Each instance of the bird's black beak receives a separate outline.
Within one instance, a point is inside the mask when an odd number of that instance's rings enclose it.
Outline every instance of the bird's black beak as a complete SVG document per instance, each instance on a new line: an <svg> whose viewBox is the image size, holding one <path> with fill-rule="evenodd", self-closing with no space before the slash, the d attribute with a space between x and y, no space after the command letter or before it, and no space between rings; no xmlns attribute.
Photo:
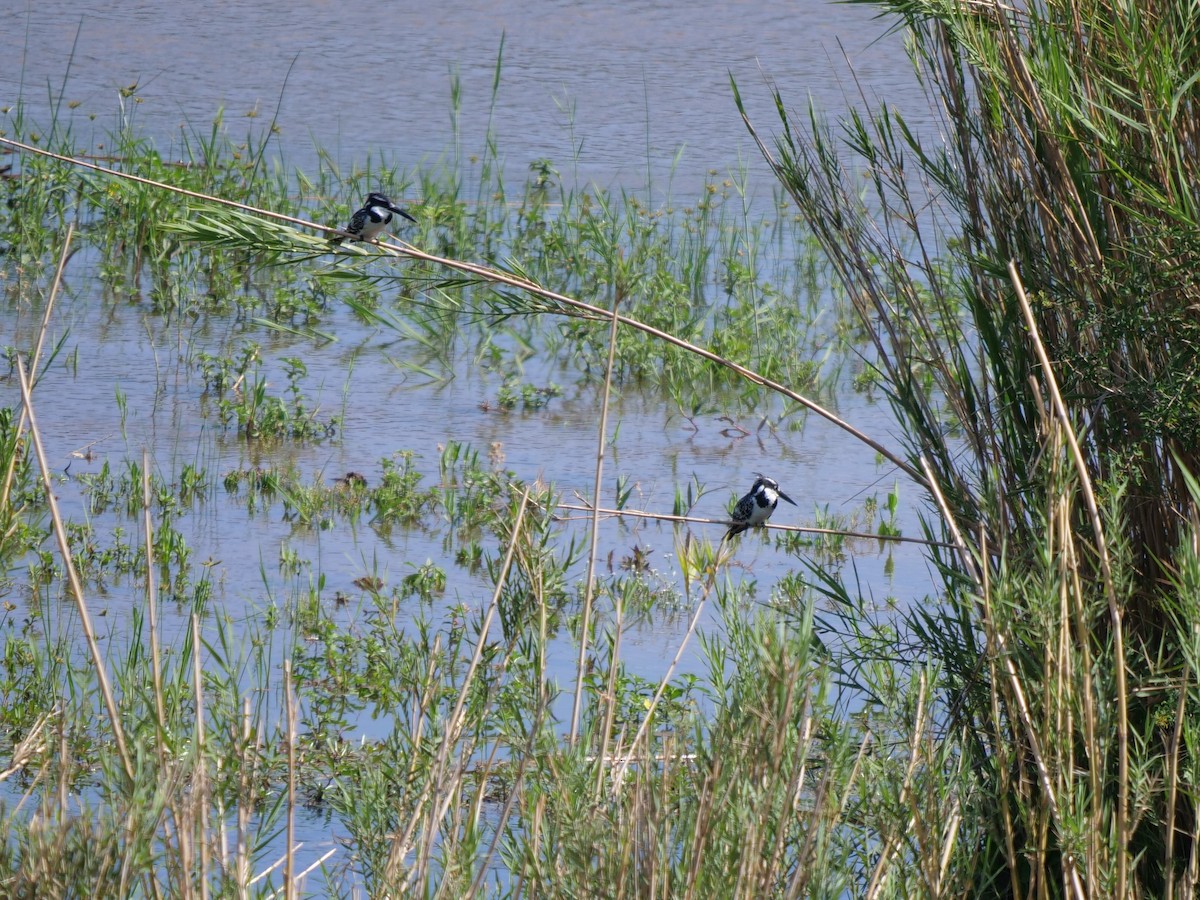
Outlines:
<svg viewBox="0 0 1200 900"><path fill-rule="evenodd" d="M777 491L778 497L793 505L798 505L791 498L781 491Z"/></svg>
<svg viewBox="0 0 1200 900"><path fill-rule="evenodd" d="M412 215L405 210L395 206L389 206L388 209L393 212L407 219L412 222L416 223L418 221Z"/></svg>

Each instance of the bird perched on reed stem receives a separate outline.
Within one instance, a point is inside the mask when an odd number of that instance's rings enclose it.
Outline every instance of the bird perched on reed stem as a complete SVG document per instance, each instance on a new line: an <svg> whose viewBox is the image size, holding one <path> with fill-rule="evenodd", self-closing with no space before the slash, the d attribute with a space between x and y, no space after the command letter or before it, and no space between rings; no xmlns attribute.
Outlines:
<svg viewBox="0 0 1200 900"><path fill-rule="evenodd" d="M417 220L406 211L396 205L382 192L372 192L368 196L363 206L355 212L344 230L345 234L337 235L330 239L331 244L340 244L347 238L357 241L375 241L397 215L414 222Z"/></svg>
<svg viewBox="0 0 1200 900"><path fill-rule="evenodd" d="M757 472L757 478L750 491L739 500L731 514L732 524L723 538L722 542L753 527L763 526L775 510L780 498L791 504L796 505L794 501L779 489L778 482Z"/></svg>

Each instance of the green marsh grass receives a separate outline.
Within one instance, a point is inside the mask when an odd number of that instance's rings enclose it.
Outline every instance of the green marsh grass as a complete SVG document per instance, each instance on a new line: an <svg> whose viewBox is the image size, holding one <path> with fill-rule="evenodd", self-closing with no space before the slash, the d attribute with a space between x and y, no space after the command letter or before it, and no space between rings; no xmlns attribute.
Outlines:
<svg viewBox="0 0 1200 900"><path fill-rule="evenodd" d="M374 159L348 174L324 164L317 175L265 173L265 144L229 141L221 125L184 143L189 160L169 165L128 130L114 144L119 166L75 165L23 149L19 192L79 184L61 210L44 202L33 236L5 228L8 303L36 300L71 219L97 258L105 305L156 315L177 339L189 384L208 399L202 415L248 444L298 445L325 437L294 352L278 336L323 340L348 316L396 334L432 379L451 378L463 359L517 371L536 354L558 362L598 395L597 474L586 539L563 529L565 505L552 485L521 483L504 469L502 455L448 441L435 484L423 480L411 454L383 457L370 479L257 462L206 476L199 460L156 473L144 458L91 479L88 497L123 523L102 537L76 521L74 549L96 546L86 580L67 589L74 568L47 547L48 490L33 484L32 432L2 445L13 476L0 508L19 525L2 561L8 573L40 554L29 588L46 611L70 597L83 617L104 606L93 594L119 567L104 549L119 547L138 595L102 653L70 641L73 623L7 629L3 685L14 699L5 745L15 756L0 868L4 890L127 896L257 896L301 890L348 896L576 893L582 896L789 896L854 894L870 883L879 847L906 860L890 829L911 803L914 771L939 758L925 701L934 672L898 671L864 724L839 708L838 667L812 616L813 588L782 616L760 604L754 580L731 577L729 557L681 528L674 552L683 582L666 588L635 549L619 575L575 578L583 559L600 569L595 536L615 511L599 506L604 458L619 427L605 425L611 391L650 391L685 417L731 412L776 427L808 410L832 420L911 473L921 471L824 407L840 374L847 307L822 289L822 267L799 234L800 259L768 277L762 266L793 223L750 221L739 181L714 181L693 206L656 210L627 195L563 189L549 163L538 163L518 191L499 184L493 146L476 197L463 197L462 181L404 172ZM458 599L460 571L421 558L385 567L365 559L353 588L335 589L286 546L262 566L263 591L241 616L208 602L213 588L182 541L181 520L221 491L252 518L274 509L300 531L338 529L366 519L377 531L429 529L491 593L480 607ZM423 195L411 242L329 252L321 227L338 228L365 187ZM687 626L664 678L652 683L630 671L622 644L628 629L665 606ZM352 849L296 848L297 816L333 816ZM521 375L509 388L532 408L547 398L552 384ZM565 680L548 656L564 636L583 652ZM679 490L676 514L688 516L707 489L697 482ZM125 222L130 214L166 216L163 228ZM78 157L69 135L56 135L52 152ZM684 655L699 652L705 671L681 672Z"/></svg>

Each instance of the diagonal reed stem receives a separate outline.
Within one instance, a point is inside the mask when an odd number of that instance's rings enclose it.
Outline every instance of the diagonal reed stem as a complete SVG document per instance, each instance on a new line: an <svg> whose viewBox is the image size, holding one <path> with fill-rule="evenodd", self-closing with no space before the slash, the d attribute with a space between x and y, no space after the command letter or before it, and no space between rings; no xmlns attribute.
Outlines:
<svg viewBox="0 0 1200 900"><path fill-rule="evenodd" d="M73 561L68 540L55 496L49 468L37 423L31 396L31 385L23 359L19 355L16 364L24 407L27 414L29 429L42 475L43 483L55 533L80 617L81 623L110 721L115 741L125 774L132 785L135 777L135 768L127 746L119 712L92 624L81 582Z"/></svg>
<svg viewBox="0 0 1200 900"><path fill-rule="evenodd" d="M600 500L607 433L607 421L611 392L611 386L617 342L618 316L617 311L620 295L619 291L614 295L609 340L609 350L606 367L598 429L597 454L591 512L591 528L589 544L589 556L586 576L576 683L569 734L569 744L574 747L577 740L580 721L594 593L594 584L599 538ZM601 733L601 755L607 740L607 730ZM605 722L611 727L611 703ZM620 619L618 615L617 629L619 634ZM615 668L616 662L615 656L611 663Z"/></svg>
<svg viewBox="0 0 1200 900"><path fill-rule="evenodd" d="M719 365L745 379L795 402L839 428L887 459L917 484L927 486L922 473L900 454L877 441L814 401L780 383L709 350L635 319L618 315L619 323ZM526 278L481 265L427 253L407 244L380 242L380 247L407 257L478 277L489 282L505 285L553 302L601 321L612 319L612 311L549 290ZM0 136L0 145L54 159L116 178L163 189L178 194L333 235L341 233L341 229L156 181L105 167Z"/></svg>
<svg viewBox="0 0 1200 900"><path fill-rule="evenodd" d="M502 566L497 576L495 590L480 626L479 636L469 664L462 678L462 685L452 711L445 721L444 730L437 755L415 807L419 808L432 798L435 791L442 789L442 783L447 777L451 748L461 732L466 704L476 673L479 668L487 641L515 555L529 501L530 488L525 487L521 496L509 543ZM421 821L422 816L414 815L403 831L398 831L392 840L387 867L387 881L397 883L397 874ZM457 794L446 792L437 815L431 817L422 851L422 861L426 860L431 852L436 830L435 826ZM409 881L417 872L411 869L403 884L405 890L412 886Z"/></svg>
<svg viewBox="0 0 1200 900"><path fill-rule="evenodd" d="M69 223L64 237L63 244L55 274L47 300L34 351L30 358L29 377L31 383L36 383L39 364L51 316L60 287L74 232L74 223ZM10 459L4 477L3 485L0 489L0 507L8 504L18 456L14 454ZM23 407L16 431L16 438L18 442L25 427L27 417Z"/></svg>

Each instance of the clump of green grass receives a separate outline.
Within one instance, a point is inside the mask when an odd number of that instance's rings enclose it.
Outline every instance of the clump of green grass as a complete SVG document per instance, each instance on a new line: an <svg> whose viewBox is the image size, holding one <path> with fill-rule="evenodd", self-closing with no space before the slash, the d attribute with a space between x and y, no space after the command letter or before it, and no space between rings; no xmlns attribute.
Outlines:
<svg viewBox="0 0 1200 900"><path fill-rule="evenodd" d="M271 393L269 379L263 372L259 345L251 342L243 346L237 357L217 356L201 352L196 359L219 424L250 440L271 440L283 438L312 441L332 437L336 433L341 420L336 416L321 418L319 406L313 406L304 393L301 383L307 374L307 367L299 357L285 357L280 360L287 386L283 395Z"/></svg>

